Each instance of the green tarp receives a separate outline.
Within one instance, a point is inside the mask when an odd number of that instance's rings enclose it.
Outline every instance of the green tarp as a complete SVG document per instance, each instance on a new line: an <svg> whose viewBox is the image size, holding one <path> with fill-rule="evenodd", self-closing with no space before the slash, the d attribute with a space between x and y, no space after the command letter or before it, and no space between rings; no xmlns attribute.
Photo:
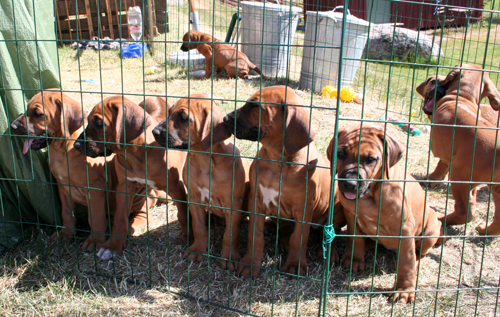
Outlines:
<svg viewBox="0 0 500 317"><path fill-rule="evenodd" d="M51 177L47 162L47 151L30 151L25 155L21 154L24 138L10 135L9 123L25 110L26 105L30 98L42 89L60 87L59 72L57 61L57 46L54 19L54 2L50 0L0 0L0 194L0 252L22 240L29 225L41 223L60 224L60 208L56 187L51 184Z"/></svg>

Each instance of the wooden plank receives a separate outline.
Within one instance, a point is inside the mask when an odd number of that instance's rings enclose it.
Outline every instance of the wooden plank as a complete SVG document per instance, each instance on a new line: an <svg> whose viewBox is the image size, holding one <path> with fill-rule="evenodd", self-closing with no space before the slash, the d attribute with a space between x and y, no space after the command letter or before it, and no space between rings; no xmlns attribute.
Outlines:
<svg viewBox="0 0 500 317"><path fill-rule="evenodd" d="M106 5L106 10L108 19L108 23L110 34L110 38L114 39L113 27L112 16L110 7L109 2L108 0L104 0Z"/></svg>
<svg viewBox="0 0 500 317"><path fill-rule="evenodd" d="M154 42L153 21L153 17L152 12L154 9L154 4L153 0L147 0L148 8L148 22L149 38L150 42L149 43L151 55L154 55L155 50L154 49Z"/></svg>
<svg viewBox="0 0 500 317"><path fill-rule="evenodd" d="M120 11L118 9L118 2L115 0L114 2L115 8L116 24L113 25L119 25L120 23ZM117 38L120 38L121 36L121 35L119 32L117 35Z"/></svg>
<svg viewBox="0 0 500 317"><path fill-rule="evenodd" d="M88 25L89 27L88 31L89 31L91 39L94 35L94 31L91 17L92 17L91 13L91 9L89 4L89 0L84 0L85 4L85 8L87 16Z"/></svg>
<svg viewBox="0 0 500 317"><path fill-rule="evenodd" d="M61 38L61 34L60 30L61 30L60 20L58 19L57 18L58 34L58 38L59 40L63 39ZM58 10L56 5L56 15L59 16Z"/></svg>

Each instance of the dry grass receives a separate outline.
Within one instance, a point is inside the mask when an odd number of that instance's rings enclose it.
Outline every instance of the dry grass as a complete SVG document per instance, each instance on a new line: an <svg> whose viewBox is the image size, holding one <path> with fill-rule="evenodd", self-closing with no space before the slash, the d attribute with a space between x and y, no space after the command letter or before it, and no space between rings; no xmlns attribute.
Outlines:
<svg viewBox="0 0 500 317"><path fill-rule="evenodd" d="M109 262L99 261L94 254L81 253L79 246L85 235L70 243L54 243L49 240L50 229L41 228L41 232L31 235L26 242L0 259L0 310L3 316L31 315L46 316L62 315L89 316L149 315L158 316L235 316L245 312L264 316L316 316L319 309L324 263L317 255L321 237L316 233L311 238L308 256L310 269L307 278L291 278L277 272L285 255L281 250L275 251L276 236L272 234L266 237L265 269L257 279L243 279L221 269L217 257L220 253L224 221L211 217L211 258L201 263L189 263L182 259L183 246L180 240L175 205L170 204L152 208L149 217L149 228L133 237L123 255ZM353 274L337 266L331 267L325 315L374 316L436 315L441 316L492 316L495 312L498 295L498 251L500 244L499 240L479 237L473 228L486 218L487 209L493 210L486 189L482 188L478 197L478 217L467 226L456 226L448 231L450 238L443 246L434 248L421 262L417 300L414 305L390 304L384 292L394 285L396 253L380 247L367 253L365 271ZM297 89L301 60L300 56L292 56L289 82L282 79L262 82L258 76L245 80L229 80L219 76L212 81L190 78L186 69L165 64L165 55L177 51L188 12L170 10L171 32L158 40L165 42L156 45L157 54L140 59L120 59L116 51L85 51L78 59L70 48L60 48L59 55L62 87L89 110L104 97L115 94L123 94L137 103L146 95L166 95L175 100L193 93L211 92L222 100L218 105L224 113L241 106L244 101L262 86L289 83L307 104L312 104L312 125L318 136L315 144L324 152L334 132L337 101ZM391 81L386 65L361 63L356 84L357 88L366 87L365 104L339 103L339 125L349 124L345 119L377 120L389 116L404 120L409 108L420 109L407 78L414 76L416 85L426 76L426 71L391 68ZM425 175L438 161L429 154L429 136L411 137L389 123L387 133L403 143L409 149L401 162L412 174ZM438 212L453 211L454 200L445 185L428 191L428 204ZM255 157L256 143L237 140L245 156ZM246 250L246 221L241 228L241 254ZM144 66L156 65L162 72L144 76ZM217 21L222 21L233 12L229 8L220 14ZM338 247L341 254L345 248L347 239L340 237ZM100 85L85 84L81 79L99 79ZM205 303L208 301L240 312L233 312ZM386 113L386 107L403 114ZM201 8L208 11L212 9L211 4ZM220 39L225 34L216 28ZM365 65L369 76L363 77ZM388 89L394 97L386 98Z"/></svg>

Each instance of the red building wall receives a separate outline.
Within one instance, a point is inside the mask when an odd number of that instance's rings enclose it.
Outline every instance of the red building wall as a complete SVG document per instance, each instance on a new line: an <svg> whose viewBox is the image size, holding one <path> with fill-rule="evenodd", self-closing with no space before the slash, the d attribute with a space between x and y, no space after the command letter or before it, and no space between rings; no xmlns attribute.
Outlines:
<svg viewBox="0 0 500 317"><path fill-rule="evenodd" d="M474 18L481 18L481 11L477 9L483 9L483 0L441 0L442 5L454 6L441 11L441 14L433 15L436 7L436 2L431 0L421 0L423 1L403 2L392 1L391 6L391 22L403 23L402 27L413 29L425 29L439 27L443 24L444 14L446 12L446 26L465 25L467 22L467 14ZM343 5L344 0L304 0L304 6L306 11L326 11L331 10L336 6ZM368 9L366 0L360 1L350 1L348 7L351 13L359 18L367 20L369 8ZM470 10L465 9L470 8Z"/></svg>

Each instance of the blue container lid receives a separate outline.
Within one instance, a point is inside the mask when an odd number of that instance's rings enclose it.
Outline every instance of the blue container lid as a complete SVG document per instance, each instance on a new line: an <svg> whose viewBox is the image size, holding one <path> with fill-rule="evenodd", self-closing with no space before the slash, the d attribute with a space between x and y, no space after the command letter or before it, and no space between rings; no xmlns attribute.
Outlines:
<svg viewBox="0 0 500 317"><path fill-rule="evenodd" d="M122 58L134 58L141 57L143 56L143 52L147 49L147 45L144 43L134 43L122 48L121 53Z"/></svg>

